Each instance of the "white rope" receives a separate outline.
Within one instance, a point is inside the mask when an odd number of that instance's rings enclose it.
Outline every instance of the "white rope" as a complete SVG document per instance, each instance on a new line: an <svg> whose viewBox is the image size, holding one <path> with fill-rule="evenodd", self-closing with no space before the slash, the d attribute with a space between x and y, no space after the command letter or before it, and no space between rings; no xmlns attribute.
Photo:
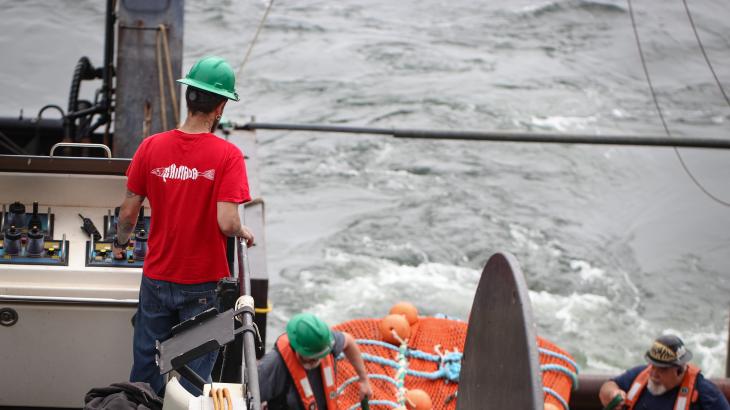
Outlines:
<svg viewBox="0 0 730 410"><path fill-rule="evenodd" d="M158 71L159 96L160 100L160 112L162 128L164 130L168 130L167 124L166 107L165 98L163 73L162 64L162 57L160 32L158 29L156 36L156 59Z"/></svg>
<svg viewBox="0 0 730 410"><path fill-rule="evenodd" d="M257 40L262 28L273 5L274 0L270 0L269 4L258 26L254 36L250 44L246 54L243 60L240 65L236 74L236 79L238 79L243 69L249 58L253 48Z"/></svg>
<svg viewBox="0 0 730 410"><path fill-rule="evenodd" d="M172 109L176 125L176 127L179 123L178 102L171 61L169 47L169 42L167 34L167 30L164 24L160 24L159 28L162 38L162 42L166 64L168 79L168 85L171 96Z"/></svg>
<svg viewBox="0 0 730 410"><path fill-rule="evenodd" d="M167 29L164 24L160 24L156 33L156 58L158 73L161 124L163 130L168 130L167 117L167 110L165 86L165 72L167 76L168 89L171 97L171 106L176 128L179 124L179 118L177 96L172 69L169 47L169 42L167 34ZM165 66L163 69L163 59Z"/></svg>

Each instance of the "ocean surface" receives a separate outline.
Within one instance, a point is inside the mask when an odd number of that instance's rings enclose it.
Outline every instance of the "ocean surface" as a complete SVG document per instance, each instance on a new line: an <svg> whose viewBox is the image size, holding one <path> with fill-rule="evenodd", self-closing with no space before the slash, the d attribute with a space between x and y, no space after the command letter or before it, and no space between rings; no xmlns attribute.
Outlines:
<svg viewBox="0 0 730 410"><path fill-rule="evenodd" d="M306 310L320 315L332 324L354 318L383 316L398 300L412 301L423 314L467 318L483 264L499 249L515 254L525 274L539 333L573 353L585 373L616 373L639 362L654 336L671 331L683 337L706 375L724 376L730 306L730 208L710 199L689 179L672 148L650 148L449 141L400 140L382 136L260 131L262 192L266 203L266 241L271 288L270 344L292 314ZM602 0L503 1L367 0L349 1L277 0L237 84L242 101L227 106L226 117L242 123L254 115L258 121L450 130L495 130L663 136L663 130L643 72L626 2ZM28 1L0 0L0 94L0 115L32 114L48 102L65 106L74 64L84 54L96 65L101 63L105 2L88 0ZM706 64L681 1L635 0L633 6L646 62L672 137L729 138L730 108ZM185 7L184 68L206 54L219 54L239 67L268 1L187 1ZM725 0L688 1L699 37L722 85L730 93L730 10ZM680 148L679 153L696 179L715 196L730 203L730 151Z"/></svg>

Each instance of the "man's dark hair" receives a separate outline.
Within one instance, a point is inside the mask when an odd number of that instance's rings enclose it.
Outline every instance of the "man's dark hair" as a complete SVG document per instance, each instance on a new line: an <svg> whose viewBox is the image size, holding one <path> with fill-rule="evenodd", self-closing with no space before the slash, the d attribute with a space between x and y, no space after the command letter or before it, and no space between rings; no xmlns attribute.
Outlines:
<svg viewBox="0 0 730 410"><path fill-rule="evenodd" d="M198 113L198 112L206 114L213 112L218 105L226 99L225 97L215 94L193 87L188 87L186 91L186 101L188 109L192 114Z"/></svg>

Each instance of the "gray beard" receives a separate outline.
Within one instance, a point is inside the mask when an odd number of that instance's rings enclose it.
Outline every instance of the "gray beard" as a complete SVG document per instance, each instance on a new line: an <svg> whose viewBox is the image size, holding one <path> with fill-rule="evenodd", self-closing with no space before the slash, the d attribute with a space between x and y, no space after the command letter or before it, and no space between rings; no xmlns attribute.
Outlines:
<svg viewBox="0 0 730 410"><path fill-rule="evenodd" d="M667 390L665 386L658 384L654 383L653 381L649 380L647 386L647 390L654 396L658 396L664 394Z"/></svg>

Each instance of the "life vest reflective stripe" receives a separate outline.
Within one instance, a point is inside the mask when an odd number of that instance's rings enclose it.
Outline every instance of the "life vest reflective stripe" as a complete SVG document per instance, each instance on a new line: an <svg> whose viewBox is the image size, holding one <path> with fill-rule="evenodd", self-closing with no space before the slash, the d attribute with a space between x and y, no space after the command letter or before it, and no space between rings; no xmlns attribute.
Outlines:
<svg viewBox="0 0 730 410"><path fill-rule="evenodd" d="M307 372L296 357L296 353L291 347L287 335L284 334L278 338L276 345L277 349L281 355L291 376L303 405L306 410L318 410L314 393L307 377ZM335 383L334 365L334 361L331 354L327 354L322 360L319 367L325 392L324 393L327 403L327 410L337 410L337 391Z"/></svg>
<svg viewBox="0 0 730 410"><path fill-rule="evenodd" d="M634 407L643 390L647 385L650 373L650 366L647 366L634 380L628 393L627 392L626 405L628 410L632 410Z"/></svg>
<svg viewBox="0 0 730 410"><path fill-rule="evenodd" d="M689 410L691 403L697 400L697 391L695 390L696 380L700 370L698 367L692 365L688 365L680 387L677 399L674 408L676 410Z"/></svg>
<svg viewBox="0 0 730 410"><path fill-rule="evenodd" d="M680 384L676 402L675 400L674 410L689 410L691 404L697 400L698 396L695 387L697 377L700 372L699 368L693 365L687 365L687 369ZM626 402L627 410L633 410L641 394L648 383L651 366L647 366L634 380L627 394Z"/></svg>

